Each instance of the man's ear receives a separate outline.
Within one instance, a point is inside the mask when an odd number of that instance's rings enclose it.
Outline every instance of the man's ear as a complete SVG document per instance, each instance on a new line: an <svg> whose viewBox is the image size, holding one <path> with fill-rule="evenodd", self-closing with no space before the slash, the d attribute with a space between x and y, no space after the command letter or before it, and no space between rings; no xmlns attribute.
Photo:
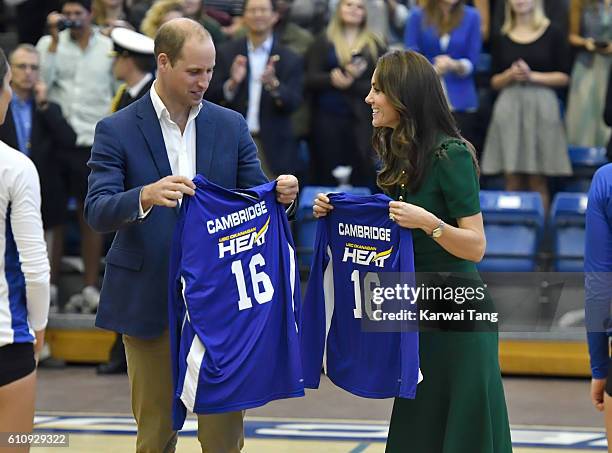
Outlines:
<svg viewBox="0 0 612 453"><path fill-rule="evenodd" d="M160 53L157 57L157 64L158 70L165 70L169 69L172 65L168 56L166 53Z"/></svg>

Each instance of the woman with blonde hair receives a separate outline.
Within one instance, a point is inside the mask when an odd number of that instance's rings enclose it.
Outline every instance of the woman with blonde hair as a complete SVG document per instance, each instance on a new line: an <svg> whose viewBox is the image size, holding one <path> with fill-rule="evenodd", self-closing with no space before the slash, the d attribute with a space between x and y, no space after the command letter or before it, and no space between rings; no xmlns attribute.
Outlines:
<svg viewBox="0 0 612 453"><path fill-rule="evenodd" d="M332 174L333 169L344 164L353 168L351 180L352 184L373 186L375 175L374 157L370 142L372 130L369 107L363 103L363 98L368 94L370 81L377 59L385 50L385 43L368 28L366 7L363 0L341 0L326 30L320 34L307 52L305 85L312 102L311 146L313 166L316 171L315 183L335 186L336 181Z"/></svg>
<svg viewBox="0 0 612 453"><path fill-rule="evenodd" d="M183 0L156 0L147 12L140 27L142 33L152 38L154 38L159 28L165 23L175 18L183 17Z"/></svg>
<svg viewBox="0 0 612 453"><path fill-rule="evenodd" d="M564 33L555 26L544 14L541 0L506 0L506 17L501 36L494 40L492 50L492 87L500 92L494 107L485 143L482 170L483 174L504 174L506 187L510 191L528 190L540 192L546 211L549 205L548 176L563 176L572 174L568 155L566 138L555 89L566 86L569 80L568 71L569 52Z"/></svg>
<svg viewBox="0 0 612 453"><path fill-rule="evenodd" d="M611 129L602 121L607 83L612 61L612 0L571 0L570 9L570 29L569 40L571 45L578 50L572 72L571 85L569 91L566 122L569 144L583 146L606 146L610 137Z"/></svg>

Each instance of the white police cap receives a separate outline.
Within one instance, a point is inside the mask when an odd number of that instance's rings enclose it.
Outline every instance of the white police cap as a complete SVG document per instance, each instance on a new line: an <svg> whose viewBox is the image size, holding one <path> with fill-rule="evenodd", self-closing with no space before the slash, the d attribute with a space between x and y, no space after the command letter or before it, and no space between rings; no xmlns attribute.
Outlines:
<svg viewBox="0 0 612 453"><path fill-rule="evenodd" d="M150 37L126 28L116 27L111 32L110 36L113 42L115 52L120 55L126 53L133 54L139 56L150 56L154 54L154 41Z"/></svg>

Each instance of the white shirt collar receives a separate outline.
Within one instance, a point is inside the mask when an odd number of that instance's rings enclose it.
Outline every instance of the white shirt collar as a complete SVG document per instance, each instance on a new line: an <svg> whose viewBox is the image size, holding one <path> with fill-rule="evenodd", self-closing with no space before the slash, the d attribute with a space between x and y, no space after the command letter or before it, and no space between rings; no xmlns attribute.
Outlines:
<svg viewBox="0 0 612 453"><path fill-rule="evenodd" d="M128 92L132 98L135 98L141 90L152 78L152 74L147 72L143 78L137 83L133 86L127 89Z"/></svg>
<svg viewBox="0 0 612 453"><path fill-rule="evenodd" d="M247 48L249 52L252 52L260 49L264 51L268 54L270 53L273 45L273 36L272 32L269 36L259 47L255 48L254 47L251 41L247 37Z"/></svg>
<svg viewBox="0 0 612 453"><path fill-rule="evenodd" d="M159 120L161 121L162 117L170 119L170 115L168 110L156 91L156 81L151 85L150 94L154 109ZM193 106L190 111L187 122L189 122L196 117L199 113L202 107L202 102L196 106Z"/></svg>

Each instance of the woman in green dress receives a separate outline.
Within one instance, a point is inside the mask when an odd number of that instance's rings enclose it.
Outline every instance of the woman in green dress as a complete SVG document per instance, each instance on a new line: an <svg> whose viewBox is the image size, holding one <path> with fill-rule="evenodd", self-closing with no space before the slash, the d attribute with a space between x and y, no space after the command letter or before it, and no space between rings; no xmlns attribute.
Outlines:
<svg viewBox="0 0 612 453"><path fill-rule="evenodd" d="M385 55L379 59L372 81L372 88L365 101L373 108L374 146L383 165L376 183L397 201L390 202L389 215L399 226L412 229L415 269L418 273L437 272L453 272L456 289L459 285L475 287L482 286L475 264L482 259L486 243L479 203L478 168L473 147L464 141L457 129L435 70L422 55L409 51L397 51ZM498 338L496 328L480 323L434 323L420 324L420 366L425 379L419 384L415 400L396 398L394 405L386 451L392 453L506 453L512 451L508 419L498 359ZM322 217L333 208L324 194L318 194L313 209L315 217ZM457 301L428 301L427 309L448 311L464 308ZM495 312L488 294L479 307L479 312Z"/></svg>

